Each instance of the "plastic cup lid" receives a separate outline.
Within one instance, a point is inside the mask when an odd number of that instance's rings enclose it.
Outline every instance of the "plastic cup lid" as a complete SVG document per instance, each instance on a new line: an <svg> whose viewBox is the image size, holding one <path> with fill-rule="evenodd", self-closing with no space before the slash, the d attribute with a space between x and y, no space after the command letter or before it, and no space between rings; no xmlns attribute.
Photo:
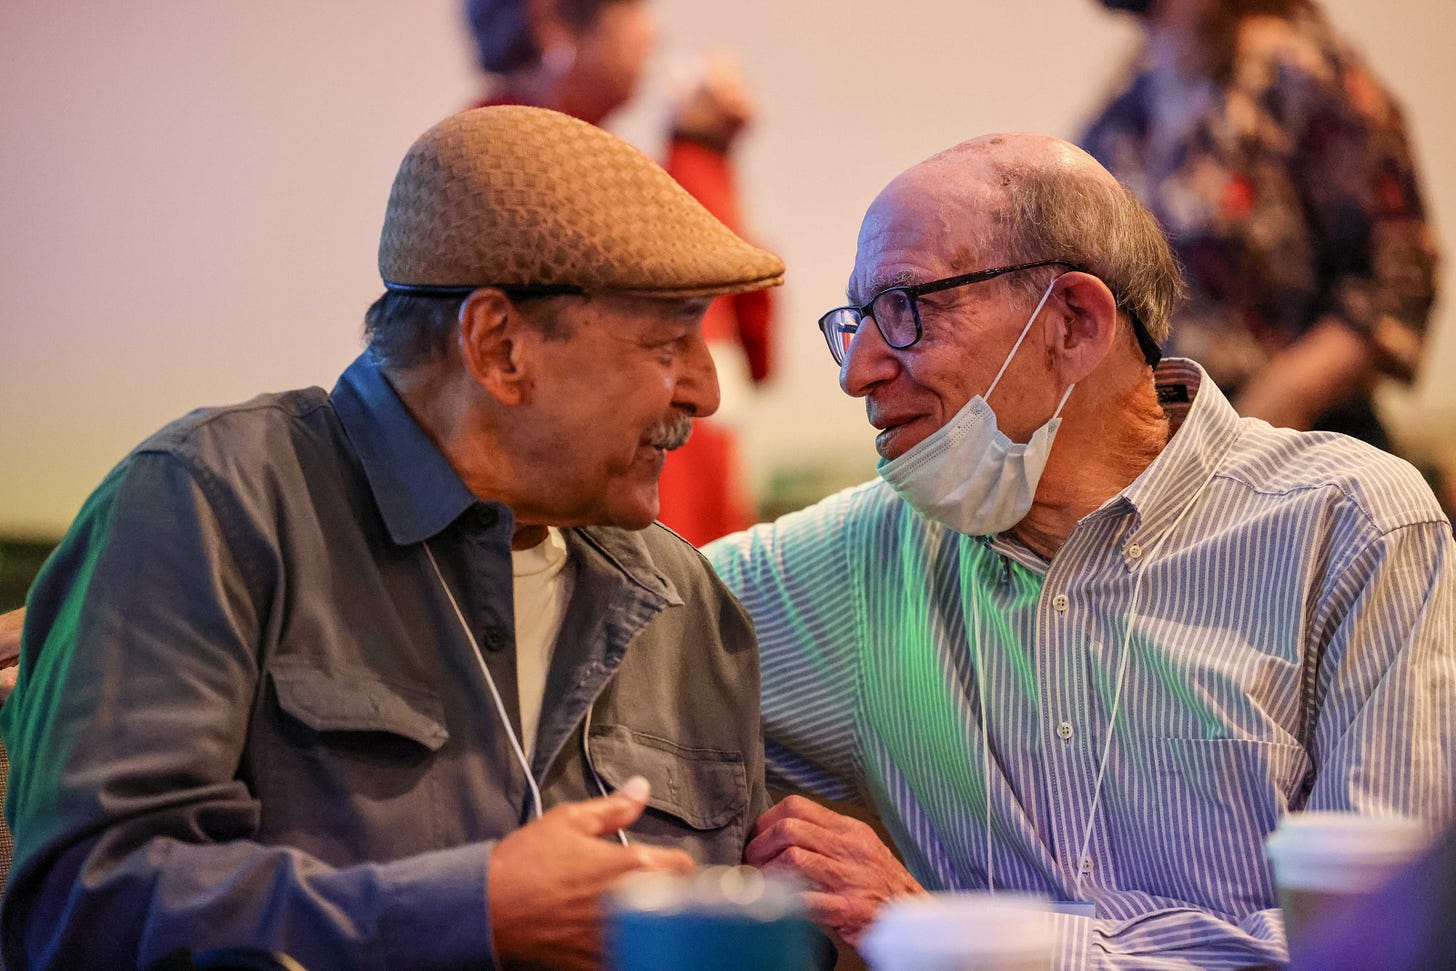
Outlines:
<svg viewBox="0 0 1456 971"><path fill-rule="evenodd" d="M805 912L802 896L803 885L799 881L765 873L748 866L717 866L705 868L691 875L681 875L663 871L637 871L622 878L613 887L608 897L608 908L612 913L669 916L689 914L731 914L757 920L771 920L802 916Z"/></svg>
<svg viewBox="0 0 1456 971"><path fill-rule="evenodd" d="M1284 888L1346 892L1357 892L1370 889L1382 882L1396 868L1416 856L1428 843L1430 834L1422 822L1403 816L1382 816L1334 812L1290 813L1266 842L1266 854L1274 865L1277 883Z"/></svg>

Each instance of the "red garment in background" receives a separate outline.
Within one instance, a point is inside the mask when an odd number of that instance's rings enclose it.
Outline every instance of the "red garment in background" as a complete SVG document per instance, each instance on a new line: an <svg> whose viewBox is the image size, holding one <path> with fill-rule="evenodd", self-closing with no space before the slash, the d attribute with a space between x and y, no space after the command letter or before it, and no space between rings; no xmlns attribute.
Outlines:
<svg viewBox="0 0 1456 971"><path fill-rule="evenodd" d="M697 546L754 524L756 517L742 469L735 432L713 418L695 420L693 433L685 447L668 454L660 480L660 520ZM771 301L769 290L716 298L709 306L703 321L703 337L710 343L738 343L743 349L752 381L762 382L771 368ZM674 138L669 148L665 169L709 211L736 232L740 229L736 195L726 155L709 146Z"/></svg>
<svg viewBox="0 0 1456 971"><path fill-rule="evenodd" d="M695 420L691 438L684 447L668 454L660 480L660 520L696 546L752 525L757 520L739 458L735 432L711 418ZM768 290L713 299L704 317L703 335L711 343L738 343L742 348L754 383L764 381L771 369L772 296ZM664 169L717 218L738 233L741 227L731 166L723 152L704 144L676 137L671 140ZM505 93L480 102L479 106L521 103Z"/></svg>

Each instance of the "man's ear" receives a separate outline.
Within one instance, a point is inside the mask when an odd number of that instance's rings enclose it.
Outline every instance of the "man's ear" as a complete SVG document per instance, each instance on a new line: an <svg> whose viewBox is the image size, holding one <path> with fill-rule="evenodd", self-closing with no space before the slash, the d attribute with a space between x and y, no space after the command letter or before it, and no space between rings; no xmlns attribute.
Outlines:
<svg viewBox="0 0 1456 971"><path fill-rule="evenodd" d="M1044 312L1049 314L1050 335L1047 344L1047 354L1053 358L1049 363L1060 370L1063 383L1068 385L1082 380L1099 366L1116 345L1116 339L1119 332L1116 300L1107 285L1097 277L1087 273L1074 271L1062 275L1056 283L1057 291Z"/></svg>
<svg viewBox="0 0 1456 971"><path fill-rule="evenodd" d="M459 349L464 366L476 383L503 405L520 405L527 396L528 382L523 364L524 350L522 339L526 325L508 296L499 288L485 287L474 290L462 303L459 315Z"/></svg>

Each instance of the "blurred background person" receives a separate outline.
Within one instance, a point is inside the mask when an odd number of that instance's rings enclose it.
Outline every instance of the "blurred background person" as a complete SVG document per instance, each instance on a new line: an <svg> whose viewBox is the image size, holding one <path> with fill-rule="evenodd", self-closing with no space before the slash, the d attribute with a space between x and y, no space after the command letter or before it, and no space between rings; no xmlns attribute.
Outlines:
<svg viewBox="0 0 1456 971"><path fill-rule="evenodd" d="M597 125L632 98L639 87L656 39L657 27L646 0L466 0L466 10L480 66L492 79L482 104L520 104L552 108ZM772 298L761 292L719 298L709 307L702 329L718 370L723 405L716 417L696 422L690 443L667 458L660 482L661 520L696 545L751 525L758 519L748 479L741 466L732 423L756 384L763 382L771 371ZM734 62L722 53L706 59L695 77L679 92L673 112L665 169L714 215L739 233L743 229L729 156L737 137L751 120L753 108Z"/></svg>
<svg viewBox="0 0 1456 971"><path fill-rule="evenodd" d="M1434 295L1437 258L1400 109L1354 53L1334 33L1312 0L1101 0L1103 6L1136 14L1146 35L1127 82L1090 125L1081 143L1155 211L1186 268L1191 294L1173 329L1170 352L1200 360L1242 413L1288 427L1345 432L1387 449L1392 446L1370 396L1382 376L1409 383L1416 373Z"/></svg>

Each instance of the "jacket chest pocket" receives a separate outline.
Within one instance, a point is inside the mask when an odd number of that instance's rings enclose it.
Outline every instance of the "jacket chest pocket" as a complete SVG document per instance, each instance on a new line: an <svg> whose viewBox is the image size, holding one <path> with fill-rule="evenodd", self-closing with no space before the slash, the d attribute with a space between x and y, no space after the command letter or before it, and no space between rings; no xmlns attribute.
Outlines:
<svg viewBox="0 0 1456 971"><path fill-rule="evenodd" d="M249 768L263 808L263 838L295 842L330 862L393 858L434 848L441 842L431 820L438 819L440 750L449 739L441 698L427 686L385 682L371 672L349 668L326 669L307 659L285 659L269 666L269 715L257 736Z"/></svg>
<svg viewBox="0 0 1456 971"><path fill-rule="evenodd" d="M651 844L676 846L703 864L739 864L747 834L748 779L742 752L687 746L621 726L594 726L589 741L593 764L610 791L622 786L632 775L643 775L651 785L651 794L644 815L628 829L628 838Z"/></svg>

